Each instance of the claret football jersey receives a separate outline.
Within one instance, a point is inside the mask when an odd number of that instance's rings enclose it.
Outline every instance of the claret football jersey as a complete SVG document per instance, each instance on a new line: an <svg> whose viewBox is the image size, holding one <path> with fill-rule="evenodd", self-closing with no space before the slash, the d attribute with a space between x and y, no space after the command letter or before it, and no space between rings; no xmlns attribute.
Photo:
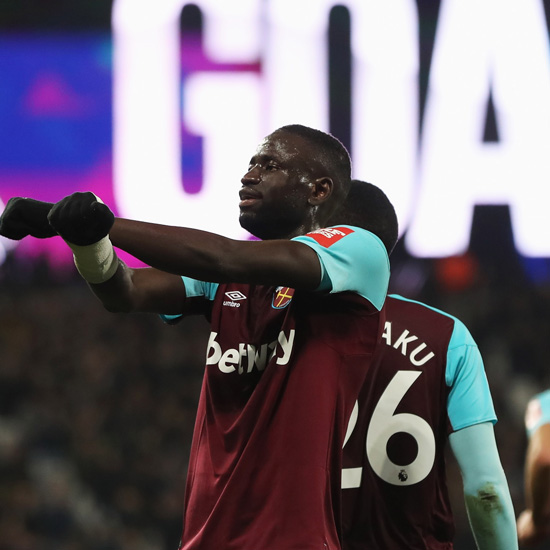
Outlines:
<svg viewBox="0 0 550 550"><path fill-rule="evenodd" d="M484 422L495 422L496 418L480 352L468 330L458 319L421 303L390 294L384 305L385 318L381 345L375 360L371 365L351 416L345 439L342 478L344 550L448 550L453 548L454 525L447 491L444 452L450 432Z"/></svg>
<svg viewBox="0 0 550 550"><path fill-rule="evenodd" d="M207 300L210 306L211 331L207 347L205 371L194 432L186 487L182 550L340 550L341 492L340 488L342 447L348 420L364 380L382 330L380 310L384 301L389 277L389 263L385 249L377 237L363 230L346 226L317 231L296 239L313 248L318 254L323 274L319 292L302 292L281 286L272 287L242 284L211 284L184 278L188 297Z"/></svg>

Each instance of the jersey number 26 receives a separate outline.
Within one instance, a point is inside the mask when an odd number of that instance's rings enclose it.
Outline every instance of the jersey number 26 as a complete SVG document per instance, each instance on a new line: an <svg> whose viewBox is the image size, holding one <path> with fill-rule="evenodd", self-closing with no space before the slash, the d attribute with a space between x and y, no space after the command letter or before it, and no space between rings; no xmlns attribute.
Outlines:
<svg viewBox="0 0 550 550"><path fill-rule="evenodd" d="M383 393L374 410L367 430L366 441L366 453L370 464L374 472L383 480L393 485L412 485L420 482L428 475L434 464L436 446L433 432L429 424L421 417L408 413L393 414L403 397L422 373L421 371L398 371L394 376ZM389 457L387 453L387 445L391 436L401 432L409 434L416 440L418 452L416 457L410 464L404 465L395 464ZM342 489L355 488L360 487L362 472L362 467L356 468L343 468L342 473ZM344 448L357 424L360 403L356 402L349 421L344 441Z"/></svg>

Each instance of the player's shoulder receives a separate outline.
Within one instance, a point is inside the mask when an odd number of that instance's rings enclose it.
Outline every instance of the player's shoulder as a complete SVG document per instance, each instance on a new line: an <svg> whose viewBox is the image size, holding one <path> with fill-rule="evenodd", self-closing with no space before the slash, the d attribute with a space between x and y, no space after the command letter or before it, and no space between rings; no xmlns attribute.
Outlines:
<svg viewBox="0 0 550 550"><path fill-rule="evenodd" d="M550 413L550 389L545 390L536 394L530 399L528 404L527 409L532 408L538 408L546 410Z"/></svg>
<svg viewBox="0 0 550 550"><path fill-rule="evenodd" d="M547 402L550 402L550 389L547 389L547 390L540 392L535 395L534 395L532 399L535 399Z"/></svg>
<svg viewBox="0 0 550 550"><path fill-rule="evenodd" d="M397 294L391 294L387 296L386 303L389 312L394 311L402 315L406 310L411 315L425 317L429 320L432 327L437 326L433 323L442 323L447 326L452 331L451 344L455 346L467 344L468 345L476 345L469 330L463 322L455 316L440 309L420 301L410 299Z"/></svg>
<svg viewBox="0 0 550 550"><path fill-rule="evenodd" d="M533 396L530 400L527 406L525 416L525 424L528 434L532 435L537 428L544 424L550 423L550 388Z"/></svg>
<svg viewBox="0 0 550 550"><path fill-rule="evenodd" d="M431 312L435 315L451 319L455 322L461 323L461 321L453 315L435 307L420 301L411 299L398 294L388 294L387 301L388 305L393 304L393 307L400 308L407 307L413 309Z"/></svg>
<svg viewBox="0 0 550 550"><path fill-rule="evenodd" d="M387 254L385 247L380 238L376 235L369 231L356 226L344 225L336 225L311 231L295 239L314 242L325 248L331 247L339 243L339 246L348 246L356 244L362 246L366 244Z"/></svg>
<svg viewBox="0 0 550 550"><path fill-rule="evenodd" d="M390 265L386 248L378 237L369 231L353 226L339 225L315 230L292 239L311 247L317 254L320 262L322 275L318 291L329 292L334 294L349 291L357 293L368 300L377 310L381 310L387 294L390 275Z"/></svg>

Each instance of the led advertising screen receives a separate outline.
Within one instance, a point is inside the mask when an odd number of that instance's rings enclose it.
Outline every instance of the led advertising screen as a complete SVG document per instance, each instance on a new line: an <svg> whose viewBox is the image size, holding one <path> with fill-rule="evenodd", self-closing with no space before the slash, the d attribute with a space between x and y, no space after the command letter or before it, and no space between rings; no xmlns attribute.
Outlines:
<svg viewBox="0 0 550 550"><path fill-rule="evenodd" d="M200 228L237 238L249 238L238 224L237 191L256 144L273 129L288 123L299 123L333 132L350 148L355 178L371 181L384 189L396 207L406 251L416 257L447 257L467 251L475 205L508 205L515 248L523 257L550 257L549 222L543 211L550 200L550 60L545 5L539 0L482 1L441 0L436 13L411 0L388 3L371 0L297 2L293 0L159 1L116 0L112 7L112 32L62 33L22 32L0 36L1 111L0 146L0 200L22 195L55 202L70 192L92 190L120 216L149 221ZM57 261L65 262L68 253L57 238L46 243L28 239L18 243L2 240L3 251L17 246L17 254L48 254ZM197 25L182 24L191 7L197 15Z"/></svg>

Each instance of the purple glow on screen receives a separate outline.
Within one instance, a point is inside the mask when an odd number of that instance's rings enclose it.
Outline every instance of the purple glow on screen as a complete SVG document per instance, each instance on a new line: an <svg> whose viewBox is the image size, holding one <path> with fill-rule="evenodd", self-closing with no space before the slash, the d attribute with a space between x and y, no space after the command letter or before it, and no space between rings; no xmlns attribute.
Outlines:
<svg viewBox="0 0 550 550"><path fill-rule="evenodd" d="M26 196L54 203L74 191L93 191L118 215L113 189L112 112L112 41L109 33L54 34L9 34L0 38L0 98L0 120L0 199L5 204L12 196ZM6 249L13 249L14 256L34 258L46 257L55 265L66 267L72 263L71 252L59 238L41 240L28 237L18 242L3 242ZM182 167L185 191L192 194L200 192L202 181L202 139L186 131L182 123ZM203 55L196 35L182 40L182 82L189 73L199 69L217 70ZM120 256L131 265L142 265L136 260L121 251ZM224 66L222 70L234 70L234 66Z"/></svg>
<svg viewBox="0 0 550 550"><path fill-rule="evenodd" d="M24 196L54 202L75 191L91 190L112 205L112 167L111 44L109 34L83 34L43 35L34 33L10 35L0 38L0 71L2 75L0 111L0 197L4 203L12 196ZM18 242L14 252L17 256L48 256L54 263L69 264L72 260L68 249L58 238L43 240L28 238Z"/></svg>

